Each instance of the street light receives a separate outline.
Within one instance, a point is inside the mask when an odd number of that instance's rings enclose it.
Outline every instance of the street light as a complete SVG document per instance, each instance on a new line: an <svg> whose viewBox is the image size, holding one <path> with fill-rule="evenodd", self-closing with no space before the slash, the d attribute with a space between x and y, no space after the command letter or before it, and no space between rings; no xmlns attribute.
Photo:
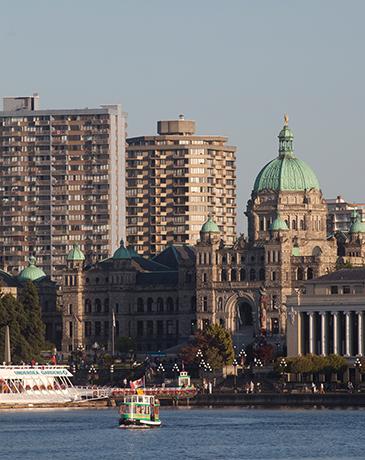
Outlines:
<svg viewBox="0 0 365 460"><path fill-rule="evenodd" d="M157 373L158 371L161 375L161 385L164 381L164 375L165 369L162 363L160 363L157 369Z"/></svg>
<svg viewBox="0 0 365 460"><path fill-rule="evenodd" d="M244 367L247 356L247 354L244 349L245 348L242 348L239 353L238 356L240 359L242 368Z"/></svg>
<svg viewBox="0 0 365 460"><path fill-rule="evenodd" d="M91 347L94 352L94 363L96 363L97 359L97 353L100 347L100 345L96 342L91 346L93 347Z"/></svg>
<svg viewBox="0 0 365 460"><path fill-rule="evenodd" d="M236 393L237 389L237 369L238 363L236 359L236 357L233 361L232 366L233 364L234 370L234 390Z"/></svg>
<svg viewBox="0 0 365 460"><path fill-rule="evenodd" d="M111 385L113 385L114 369L114 364L111 364L110 367L110 373Z"/></svg>
<svg viewBox="0 0 365 460"><path fill-rule="evenodd" d="M175 381L177 379L177 375L179 372L180 371L178 366L177 363L174 363L173 368L172 366L172 371L174 374Z"/></svg>
<svg viewBox="0 0 365 460"><path fill-rule="evenodd" d="M89 379L91 382L91 384L93 384L97 374L97 370L95 366L92 364L90 367L88 373L89 371Z"/></svg>
<svg viewBox="0 0 365 460"><path fill-rule="evenodd" d="M361 371L362 365L361 361L359 357L357 357L354 362L355 372L356 376L355 377L357 385L360 380L360 375L359 375Z"/></svg>

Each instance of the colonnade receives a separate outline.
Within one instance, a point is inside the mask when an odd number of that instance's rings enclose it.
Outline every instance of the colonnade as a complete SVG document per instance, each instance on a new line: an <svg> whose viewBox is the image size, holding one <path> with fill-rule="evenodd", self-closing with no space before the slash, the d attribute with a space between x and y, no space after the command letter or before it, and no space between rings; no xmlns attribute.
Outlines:
<svg viewBox="0 0 365 460"><path fill-rule="evenodd" d="M364 356L364 311L309 311L307 312L298 312L298 354L304 354L308 353L325 355L332 354L338 354L348 356Z"/></svg>

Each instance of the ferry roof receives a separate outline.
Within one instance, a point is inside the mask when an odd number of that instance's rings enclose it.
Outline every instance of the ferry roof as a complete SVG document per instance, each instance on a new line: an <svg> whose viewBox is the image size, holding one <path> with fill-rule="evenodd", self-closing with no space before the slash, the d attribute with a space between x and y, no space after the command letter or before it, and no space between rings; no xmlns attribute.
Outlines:
<svg viewBox="0 0 365 460"><path fill-rule="evenodd" d="M0 366L0 379L31 379L36 378L40 376L47 377L72 377L71 372L64 366Z"/></svg>

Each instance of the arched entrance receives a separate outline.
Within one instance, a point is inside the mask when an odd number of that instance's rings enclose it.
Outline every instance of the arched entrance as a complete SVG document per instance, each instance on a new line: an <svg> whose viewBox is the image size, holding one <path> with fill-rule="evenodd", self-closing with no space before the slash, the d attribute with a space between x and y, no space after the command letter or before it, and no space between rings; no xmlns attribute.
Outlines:
<svg viewBox="0 0 365 460"><path fill-rule="evenodd" d="M228 301L226 305L229 318L228 324L235 344L238 348L244 344L247 345L251 343L254 339L257 328L257 310L254 296L249 293L247 295L239 293L232 296Z"/></svg>

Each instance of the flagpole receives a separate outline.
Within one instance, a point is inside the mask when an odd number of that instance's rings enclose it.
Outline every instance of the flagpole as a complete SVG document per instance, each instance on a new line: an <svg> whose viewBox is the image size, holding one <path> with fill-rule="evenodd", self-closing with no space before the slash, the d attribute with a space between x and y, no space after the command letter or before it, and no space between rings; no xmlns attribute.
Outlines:
<svg viewBox="0 0 365 460"><path fill-rule="evenodd" d="M112 356L114 356L115 352L115 328L116 324L115 317L115 313L113 309L112 314Z"/></svg>

